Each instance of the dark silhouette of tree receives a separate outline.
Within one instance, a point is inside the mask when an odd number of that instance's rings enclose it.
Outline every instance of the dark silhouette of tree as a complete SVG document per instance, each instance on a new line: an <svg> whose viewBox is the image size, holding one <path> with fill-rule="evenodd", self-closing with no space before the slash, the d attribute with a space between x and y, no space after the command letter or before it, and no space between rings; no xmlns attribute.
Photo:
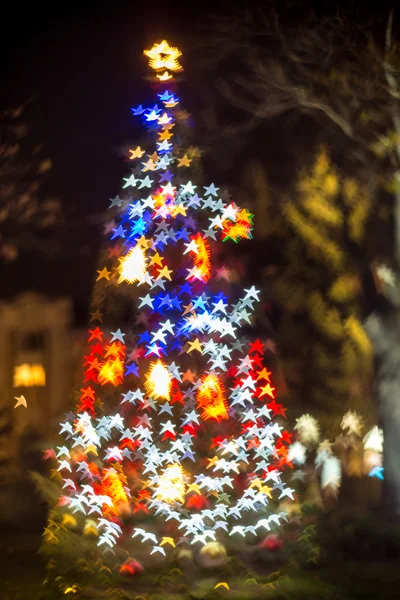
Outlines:
<svg viewBox="0 0 400 600"><path fill-rule="evenodd" d="M215 74L216 88L235 110L235 123L225 130L225 137L241 131L250 131L266 122L289 116L299 119L308 119L311 135L328 145L332 162L342 179L350 176L366 196L370 225L359 242L341 249L352 256L351 262L357 268L359 277L368 282L369 317L364 324L377 358L376 393L380 423L384 432L385 498L388 514L400 517L400 405L398 397L400 365L399 277L400 273L400 78L399 45L393 41L393 13L385 24L355 23L340 15L321 19L312 14L302 19L290 18L281 19L274 9L269 11L261 7L233 14L217 25L215 35L207 38L206 64ZM389 215L385 244L374 244L383 196L388 197ZM303 214L295 214L291 208L292 225L297 236L312 242L313 235L304 235L308 224ZM320 260L320 269L316 276L313 290L310 281L305 293L313 293L327 274ZM383 270L375 268L383 259L387 264L385 285L380 286ZM343 198L340 218L346 215ZM321 189L320 198L323 205L327 199ZM327 236L325 251L332 240ZM334 323L325 310L328 322ZM288 234L287 243L294 245ZM303 150L298 142L298 153Z"/></svg>
<svg viewBox="0 0 400 600"><path fill-rule="evenodd" d="M32 128L26 122L25 116L28 103L15 108L6 110L0 113L0 258L9 261L15 260L22 249L28 250L37 249L48 252L52 234L56 225L60 223L61 215L59 200L44 197L43 186L52 166L51 160L43 154L42 146L36 139Z"/></svg>

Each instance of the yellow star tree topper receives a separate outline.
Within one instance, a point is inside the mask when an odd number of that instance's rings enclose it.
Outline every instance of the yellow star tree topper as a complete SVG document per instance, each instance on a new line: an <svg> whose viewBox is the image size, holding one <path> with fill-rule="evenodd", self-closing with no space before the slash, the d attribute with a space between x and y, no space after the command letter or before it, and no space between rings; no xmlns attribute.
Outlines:
<svg viewBox="0 0 400 600"><path fill-rule="evenodd" d="M178 60L178 59L182 54L178 48L169 46L168 41L164 40L159 43L155 43L150 50L145 50L144 54L149 57L149 65L157 72L156 75L160 81L167 81L173 79L173 75L169 71L178 72L183 70Z"/></svg>

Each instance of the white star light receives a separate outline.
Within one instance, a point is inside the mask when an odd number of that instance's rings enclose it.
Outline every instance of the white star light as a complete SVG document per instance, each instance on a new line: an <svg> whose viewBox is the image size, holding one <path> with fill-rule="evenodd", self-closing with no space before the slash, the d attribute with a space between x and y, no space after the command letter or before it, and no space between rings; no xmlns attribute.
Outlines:
<svg viewBox="0 0 400 600"><path fill-rule="evenodd" d="M214 296L214 287L202 286L204 274L198 263L202 259L203 244L192 237L198 232L210 249L211 279L218 279L213 240L220 241L226 227L236 223L240 209L213 184L201 188L184 179L184 173L174 174L178 154L183 165L194 157L190 149L178 150L173 127L176 115L172 106L164 106L172 97L173 105L179 101L166 91L158 101L165 103L146 109L140 106L133 112L143 115L150 128L159 132L154 151L139 148L131 151L133 158L147 157L122 184L124 193L110 201L116 215L107 233L123 232L116 241L116 254L110 253L109 260L115 262L118 254L125 255L135 246L142 250L146 264L140 277L130 283L147 285L148 293L131 295L138 312L134 326L146 331L146 342L136 335L133 340L120 329L110 332L106 326L104 345L117 342L128 346L127 363L138 366L140 378L130 374L123 386L132 384L133 390L124 389L114 410L106 409L93 416L86 412L71 414L60 430L70 442L57 449L58 470L68 477L64 483L65 497L72 511L90 515L99 529L99 546L111 552L123 530L114 520L115 507L112 495L94 493L93 486L102 485L101 470L90 469L90 456L107 471L113 470L128 498L130 493L125 481L125 466L128 461L140 462L146 508L164 522L175 521L180 535L166 538L138 526L132 536L152 554L165 555L169 540L175 545L188 543L204 545L217 540L221 533L238 538L271 530L285 518L284 513L273 513L272 499L293 498L294 491L282 481L280 469L270 467L282 459L276 449L277 440L282 436L283 427L273 420L273 413L259 392L264 379L256 355L248 355L248 339L239 336L239 325L249 323L260 292L253 285L241 292L242 297L231 304L224 295ZM235 436L216 431L205 472L198 472L198 439L202 434L203 413L199 401L201 387L208 373L221 380L221 396L228 408L227 417L239 427ZM156 354L162 357L165 373L171 382L171 398L154 398L141 389L150 363L157 360ZM296 441L289 449L289 460L304 463L306 449L302 443ZM306 433L313 440L317 438L310 419L296 422L299 438ZM250 474L239 499L234 492L237 477L245 469ZM179 273L169 253L171 246L185 260ZM102 388L94 383L90 400L102 399ZM199 509L191 510L188 501L197 497L206 503ZM77 462L69 448L86 451L85 459ZM225 374L231 366L234 382L229 390ZM175 493L173 478L169 481L168 472L173 470L179 481ZM321 469L326 469L327 457L321 455ZM176 343L172 355L168 354L170 342ZM114 273L111 261L107 272ZM120 282L126 289L129 279ZM226 268L225 280L231 280ZM215 496L209 505L207 496ZM250 523L251 512L256 522Z"/></svg>
<svg viewBox="0 0 400 600"><path fill-rule="evenodd" d="M309 414L305 414L296 420L295 430L297 430L299 437L302 442L306 444L311 443L316 443L319 441L320 433L319 425L317 421L314 417Z"/></svg>
<svg viewBox="0 0 400 600"><path fill-rule="evenodd" d="M378 428L377 426L374 426L365 436L363 439L364 450L369 450L381 453L383 452L383 440L384 442L383 434L383 430Z"/></svg>

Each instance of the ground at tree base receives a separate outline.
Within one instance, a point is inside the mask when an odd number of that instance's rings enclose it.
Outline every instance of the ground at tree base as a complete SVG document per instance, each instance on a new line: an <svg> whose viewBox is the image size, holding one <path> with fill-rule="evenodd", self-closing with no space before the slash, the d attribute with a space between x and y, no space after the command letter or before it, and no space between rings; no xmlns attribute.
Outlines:
<svg viewBox="0 0 400 600"><path fill-rule="evenodd" d="M142 574L132 577L121 577L112 584L105 569L103 583L103 589L76 581L76 587L66 593L52 585L43 583L46 577L45 565L39 553L40 535L6 533L1 536L0 547L0 596L1 600L54 600L70 598L77 600L94 600L98 598L133 600L214 600L227 597L233 600L372 600L397 600L400 581L398 565L398 555L385 557L379 540L371 538L368 544L359 531L344 527L342 539L354 556L338 552L322 565L305 566L301 568L284 565L278 570L271 572L275 562L267 564L257 561L252 565L245 565L238 557L234 557L223 567L214 571L201 569L193 566L183 568L175 563L167 563L153 571L147 570ZM224 587L214 588L219 582L227 582L230 589ZM351 546L359 538L359 552Z"/></svg>

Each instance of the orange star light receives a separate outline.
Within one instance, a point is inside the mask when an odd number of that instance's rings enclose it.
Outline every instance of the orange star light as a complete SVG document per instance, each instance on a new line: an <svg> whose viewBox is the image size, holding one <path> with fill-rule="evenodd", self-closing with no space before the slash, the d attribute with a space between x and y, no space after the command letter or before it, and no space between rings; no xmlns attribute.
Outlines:
<svg viewBox="0 0 400 600"><path fill-rule="evenodd" d="M112 468L104 470L101 487L103 495L112 499L112 507L105 503L103 506L103 514L108 514L119 515L124 508L128 505L128 497L122 484L121 479L117 472Z"/></svg>
<svg viewBox="0 0 400 600"><path fill-rule="evenodd" d="M187 277L190 281L197 279L206 282L210 279L211 274L211 270L210 249L206 241L199 232L195 235L191 236L191 240L195 242L195 249L191 249L190 253L193 258L196 269L195 273L191 274Z"/></svg>
<svg viewBox="0 0 400 600"><path fill-rule="evenodd" d="M108 281L110 281L111 270L109 272L105 266L102 270L97 270L98 275L99 274L96 280L97 281L98 281L104 278L105 279Z"/></svg>
<svg viewBox="0 0 400 600"><path fill-rule="evenodd" d="M102 385L109 383L111 383L115 386L119 385L122 382L124 374L124 365L126 349L124 344L117 341L106 347L105 352L105 360L102 364L97 377L98 382Z"/></svg>
<svg viewBox="0 0 400 600"><path fill-rule="evenodd" d="M202 410L202 415L203 420L214 419L218 421L228 419L228 405L224 393L224 388L216 374L208 374L202 378L202 382L197 393L197 400L198 408Z"/></svg>

